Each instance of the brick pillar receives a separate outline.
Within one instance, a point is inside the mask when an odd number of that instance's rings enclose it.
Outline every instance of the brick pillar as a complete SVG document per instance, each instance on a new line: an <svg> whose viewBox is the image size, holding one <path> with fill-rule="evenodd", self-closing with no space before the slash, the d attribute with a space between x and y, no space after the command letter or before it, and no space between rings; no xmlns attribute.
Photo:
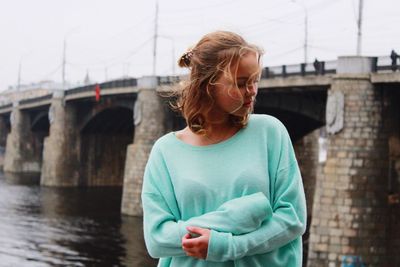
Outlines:
<svg viewBox="0 0 400 267"><path fill-rule="evenodd" d="M329 94L327 110L327 131L332 133L328 136L327 149L327 159L322 171L318 173L313 207L308 262L308 266L340 266L344 256L361 257L365 266L386 266L387 253L386 246L386 227L388 210L387 197L388 139L383 123L382 110L382 93L371 85L369 73L373 68L372 59L360 57L343 57L338 60L337 74L333 79ZM344 102L344 111L340 106L341 98ZM333 95L337 95L336 99L330 100ZM341 122L344 122L341 130Z"/></svg>
<svg viewBox="0 0 400 267"><path fill-rule="evenodd" d="M4 160L4 172L8 173L12 173L16 175L21 174L35 174L39 175L41 168L41 151L38 151L39 147L35 142L35 139L31 131L31 123L29 113L22 111L18 108L18 103L15 103L10 117L11 125L11 132L7 135L6 152Z"/></svg>
<svg viewBox="0 0 400 267"><path fill-rule="evenodd" d="M312 210L315 187L318 166L319 138L319 134L320 130L317 129L302 138L294 143L294 147L302 176L305 191L307 207L307 227L306 232L303 236L303 241L304 246L303 250L304 254L303 259L304 263L306 261L308 248L309 238L309 229L312 216Z"/></svg>
<svg viewBox="0 0 400 267"><path fill-rule="evenodd" d="M166 132L166 112L161 100L156 91L157 85L157 77L144 77L138 80L138 85L139 89L137 101L135 108L135 127L133 144L128 146L125 167L122 203L121 209L124 214L136 216L142 215L141 196L140 198L144 169L151 149L155 141Z"/></svg>
<svg viewBox="0 0 400 267"><path fill-rule="evenodd" d="M43 153L43 163L41 177L41 184L45 186L78 186L79 180L79 154L78 137L76 121L76 111L73 105L64 104L63 92L55 92L53 97L51 106L49 111L50 129L49 137L45 137Z"/></svg>

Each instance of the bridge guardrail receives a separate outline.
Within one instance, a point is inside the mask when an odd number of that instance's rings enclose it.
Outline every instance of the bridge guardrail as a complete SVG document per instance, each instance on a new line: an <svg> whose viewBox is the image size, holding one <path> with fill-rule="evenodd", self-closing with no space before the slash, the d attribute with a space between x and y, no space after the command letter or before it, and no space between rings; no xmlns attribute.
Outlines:
<svg viewBox="0 0 400 267"><path fill-rule="evenodd" d="M377 64L376 68L377 72L384 71L393 71L393 72L400 69L400 64L397 63L397 58L398 58L397 54L395 55L378 57L377 60Z"/></svg>
<svg viewBox="0 0 400 267"><path fill-rule="evenodd" d="M158 84L161 85L167 85L177 83L181 81L181 77L179 76L159 76L157 77L158 81Z"/></svg>
<svg viewBox="0 0 400 267"><path fill-rule="evenodd" d="M296 76L317 75L332 74L336 73L337 65L337 60L327 61L319 61L317 60L312 63L304 63L300 64L286 65L267 67L263 68L261 77L266 79L270 78L281 77ZM400 70L400 55L393 51L390 56L385 56L375 57L375 60L373 72L382 72L395 71Z"/></svg>
<svg viewBox="0 0 400 267"><path fill-rule="evenodd" d="M20 102L18 103L22 105L24 104L28 104L38 102L45 100L51 100L53 96L53 94L45 94L47 95L39 96L41 97L30 98L18 101Z"/></svg>
<svg viewBox="0 0 400 267"><path fill-rule="evenodd" d="M263 68L261 77L266 79L270 78L279 77L298 76L299 75L303 76L308 75L322 75L330 73L336 73L337 61L320 61L316 60L312 63L306 63L287 65L267 67Z"/></svg>
<svg viewBox="0 0 400 267"><path fill-rule="evenodd" d="M7 109L12 108L13 104L11 103L7 103L9 104L1 105L0 106L0 111L3 110Z"/></svg>
<svg viewBox="0 0 400 267"><path fill-rule="evenodd" d="M117 80L101 83L99 83L100 88L103 89L117 88L126 87L132 87L137 86L137 79L135 78L131 78L129 79L125 79ZM90 84L92 85L88 85L70 89L65 91L65 95L70 95L84 92L93 91L94 91L95 85L96 84Z"/></svg>

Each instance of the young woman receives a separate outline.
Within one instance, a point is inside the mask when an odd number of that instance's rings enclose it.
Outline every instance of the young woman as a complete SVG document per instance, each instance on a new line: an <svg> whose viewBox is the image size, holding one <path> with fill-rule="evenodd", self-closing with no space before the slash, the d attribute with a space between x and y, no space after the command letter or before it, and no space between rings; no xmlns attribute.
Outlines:
<svg viewBox="0 0 400 267"><path fill-rule="evenodd" d="M302 243L301 238L306 226L306 208L303 186L298 166L288 133L280 121L268 115L250 115L253 109L261 70L261 50L245 41L241 36L231 32L218 31L206 35L190 50L185 53L179 61L179 65L190 69L189 81L180 94L177 105L187 123L187 127L179 131L169 133L157 140L152 149L145 171L142 192L142 200L144 215L144 235L147 248L151 257L160 258L158 266L209 266L272 267L277 266L294 267L302 265Z"/></svg>

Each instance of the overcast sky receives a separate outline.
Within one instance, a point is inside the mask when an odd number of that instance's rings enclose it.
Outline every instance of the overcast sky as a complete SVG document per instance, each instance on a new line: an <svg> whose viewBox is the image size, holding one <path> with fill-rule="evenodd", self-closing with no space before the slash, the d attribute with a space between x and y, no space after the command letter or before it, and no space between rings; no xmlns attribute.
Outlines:
<svg viewBox="0 0 400 267"><path fill-rule="evenodd" d="M152 74L153 52L153 42L156 0L139 1L129 0L0 0L0 91L17 84L18 66L21 61L21 79L23 84L45 80L61 81L62 76L61 72L63 43L66 39L66 79L71 82L83 81L87 71L92 81L100 82L125 76L136 77ZM356 53L358 0L214 0L159 0L157 66L156 71L157 75L165 75L182 73L175 63L180 55L190 46L200 39L203 34L218 29L231 30L239 33L250 41L259 45L265 50L264 66L298 63L304 61L304 23L305 9L308 14L308 59L311 63L315 58L322 60L333 60L342 55L352 55ZM375 56L388 55L392 48L400 52L400 0L364 0L362 54Z"/></svg>

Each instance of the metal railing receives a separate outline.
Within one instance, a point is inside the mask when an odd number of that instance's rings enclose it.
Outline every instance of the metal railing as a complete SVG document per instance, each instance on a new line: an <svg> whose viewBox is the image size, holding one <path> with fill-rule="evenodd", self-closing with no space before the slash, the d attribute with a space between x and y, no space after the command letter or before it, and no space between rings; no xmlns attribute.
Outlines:
<svg viewBox="0 0 400 267"><path fill-rule="evenodd" d="M316 60L312 63L304 63L291 65L287 65L267 67L263 68L262 75L261 77L266 79L278 77L300 76L313 75L319 75L332 74L336 73L337 65L337 60L329 61L320 61ZM374 63L373 72L385 72L392 71L392 72L400 70L400 55L393 50L389 56L382 56L374 58Z"/></svg>
<svg viewBox="0 0 400 267"><path fill-rule="evenodd" d="M266 78L264 79L279 77L297 76L316 75L322 75L336 73L336 69L337 61L319 61L317 60L312 63L303 63L299 64L287 65L268 67L263 68L262 74L261 78Z"/></svg>
<svg viewBox="0 0 400 267"><path fill-rule="evenodd" d="M19 101L19 104L24 105L24 104L28 104L42 101L47 100L51 100L53 96L53 94L47 94L39 97L31 98L30 98L22 100Z"/></svg>
<svg viewBox="0 0 400 267"><path fill-rule="evenodd" d="M13 107L13 104L12 103L8 103L4 105L0 105L0 111L3 110L8 109Z"/></svg>
<svg viewBox="0 0 400 267"><path fill-rule="evenodd" d="M110 81L97 84L99 85L101 89L108 89L115 88L128 87L132 87L137 86L137 79L135 78L131 78L129 79L125 79ZM88 85L75 88L69 89L65 91L65 95L69 95L81 93L86 92L94 91L95 89L96 84L90 84L92 85Z"/></svg>
<svg viewBox="0 0 400 267"><path fill-rule="evenodd" d="M181 81L181 76L159 76L158 78L157 76L158 82L158 84L161 85L167 85L177 83Z"/></svg>

